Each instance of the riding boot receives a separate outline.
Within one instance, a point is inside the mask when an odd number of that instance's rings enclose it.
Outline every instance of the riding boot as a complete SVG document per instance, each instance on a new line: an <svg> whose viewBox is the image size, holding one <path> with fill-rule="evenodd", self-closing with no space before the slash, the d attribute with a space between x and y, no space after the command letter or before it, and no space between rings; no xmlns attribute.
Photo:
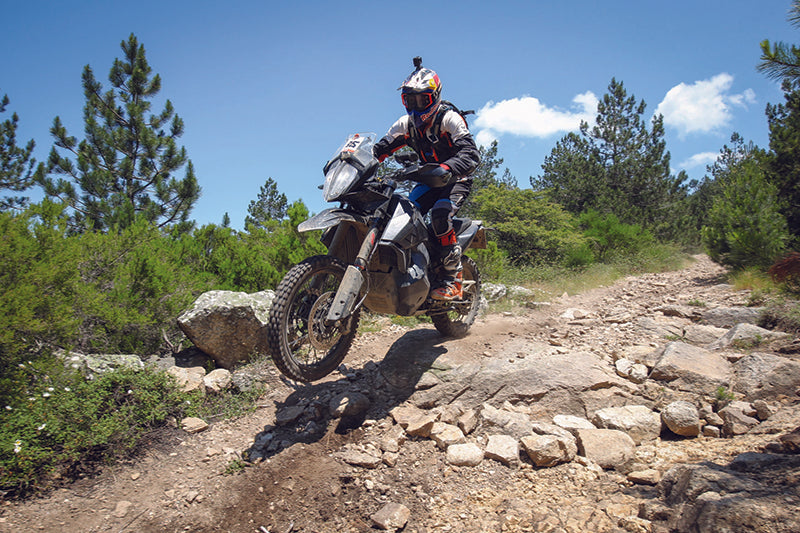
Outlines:
<svg viewBox="0 0 800 533"><path fill-rule="evenodd" d="M442 286L431 292L431 299L448 301L463 298L462 282L463 280L461 259L462 251L460 245L456 242L455 231L451 230L447 233L439 238L442 245L442 274L441 278Z"/></svg>

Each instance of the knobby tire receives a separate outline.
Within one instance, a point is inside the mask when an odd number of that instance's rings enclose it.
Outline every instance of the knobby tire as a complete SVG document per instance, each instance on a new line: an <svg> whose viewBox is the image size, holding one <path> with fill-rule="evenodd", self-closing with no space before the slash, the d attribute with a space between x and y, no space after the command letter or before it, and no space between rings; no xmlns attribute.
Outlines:
<svg viewBox="0 0 800 533"><path fill-rule="evenodd" d="M334 371L344 359L355 337L360 313L359 309L340 327L324 327L322 320L326 313L326 302L332 298L331 292L335 293L344 275L347 265L339 259L329 256L315 256L307 259L290 269L277 287L268 322L268 342L274 363L283 374L296 381L308 382L320 379ZM342 326L348 332L342 333Z"/></svg>
<svg viewBox="0 0 800 533"><path fill-rule="evenodd" d="M431 318L433 324L438 331L446 337L461 338L467 335L469 329L477 317L480 303L480 275L476 263L470 258L462 255L462 272L463 280L475 283L464 284L464 293L462 301L455 301L450 304L451 308L448 312L432 313Z"/></svg>

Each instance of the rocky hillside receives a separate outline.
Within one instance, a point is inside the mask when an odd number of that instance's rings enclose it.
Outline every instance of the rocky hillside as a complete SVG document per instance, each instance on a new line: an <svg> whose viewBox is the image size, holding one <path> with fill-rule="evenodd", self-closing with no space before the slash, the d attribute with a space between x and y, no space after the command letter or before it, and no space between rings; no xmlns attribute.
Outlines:
<svg viewBox="0 0 800 533"><path fill-rule="evenodd" d="M358 532L380 530L413 532L758 531L800 531L800 396L800 348L791 337L754 326L759 310L747 306L749 295L724 284L723 271L703 256L682 271L626 278L615 285L533 306L526 313L483 316L466 339L445 339L429 326L410 329L387 325L380 333L361 335L341 371L314 385L295 385L281 380L268 365L261 370L272 386L254 415L219 423L195 435L177 431L138 460L35 501L5 505L0 511L0 531L163 531Z"/></svg>

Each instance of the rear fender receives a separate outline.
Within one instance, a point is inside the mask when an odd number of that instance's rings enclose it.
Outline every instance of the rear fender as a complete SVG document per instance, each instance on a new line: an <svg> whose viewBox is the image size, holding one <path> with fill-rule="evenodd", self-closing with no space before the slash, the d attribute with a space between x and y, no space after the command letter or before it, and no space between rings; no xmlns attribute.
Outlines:
<svg viewBox="0 0 800 533"><path fill-rule="evenodd" d="M465 219L454 219L454 226L457 236L457 240L462 249L473 248L485 249L487 246L486 234L482 221Z"/></svg>

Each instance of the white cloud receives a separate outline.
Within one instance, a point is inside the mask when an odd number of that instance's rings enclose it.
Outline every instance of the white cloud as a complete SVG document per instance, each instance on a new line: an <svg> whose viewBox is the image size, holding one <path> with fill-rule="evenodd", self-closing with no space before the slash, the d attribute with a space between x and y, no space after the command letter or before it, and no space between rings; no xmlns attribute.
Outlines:
<svg viewBox="0 0 800 533"><path fill-rule="evenodd" d="M497 102L489 102L476 113L475 128L479 130L475 140L486 147L503 134L511 134L524 137L536 137L543 138L557 133L577 130L581 121L593 123L596 114L598 99L593 93L587 92L573 97L574 111L568 111L548 107L535 97L525 96Z"/></svg>
<svg viewBox="0 0 800 533"><path fill-rule="evenodd" d="M679 164L679 167L683 169L689 169L712 164L717 160L719 153L711 152L703 152L694 155Z"/></svg>
<svg viewBox="0 0 800 533"><path fill-rule="evenodd" d="M655 112L664 116L664 124L676 128L682 136L692 132L709 133L728 125L732 118L732 106L744 107L755 102L755 94L750 88L739 94L729 94L734 78L730 74L721 73L709 79L697 81L690 85L682 83L669 90L664 99L658 106Z"/></svg>

